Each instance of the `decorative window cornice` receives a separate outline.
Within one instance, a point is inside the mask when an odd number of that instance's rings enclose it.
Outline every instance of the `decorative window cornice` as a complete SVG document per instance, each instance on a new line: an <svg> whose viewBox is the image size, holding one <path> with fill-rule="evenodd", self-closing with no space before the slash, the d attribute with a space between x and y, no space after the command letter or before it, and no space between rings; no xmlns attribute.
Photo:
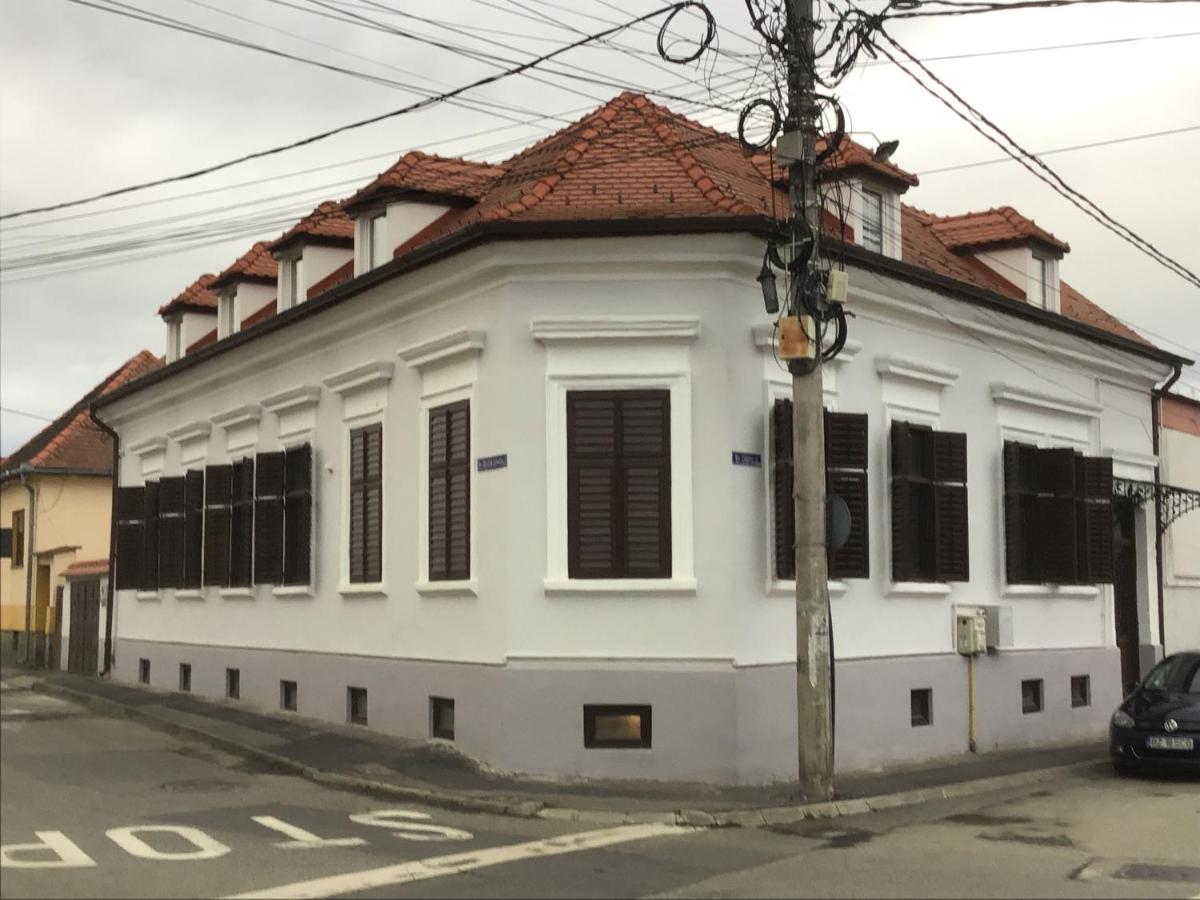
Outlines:
<svg viewBox="0 0 1200 900"><path fill-rule="evenodd" d="M167 437L179 443L186 443L209 437L211 430L211 423L206 421L196 421L178 427L167 432Z"/></svg>
<svg viewBox="0 0 1200 900"><path fill-rule="evenodd" d="M434 363L446 363L481 354L486 345L486 333L478 330L461 330L406 347L398 351L398 356L410 367L420 369Z"/></svg>
<svg viewBox="0 0 1200 900"><path fill-rule="evenodd" d="M302 385L278 392L267 397L262 400L262 407L269 412L278 414L305 409L319 404L321 387L313 385Z"/></svg>
<svg viewBox="0 0 1200 900"><path fill-rule="evenodd" d="M534 317L530 324L532 337L539 342L573 340L601 340L676 339L695 340L700 332L700 319L693 317Z"/></svg>
<svg viewBox="0 0 1200 900"><path fill-rule="evenodd" d="M369 388L385 386L391 381L394 371L394 364L385 360L374 360L348 369L324 379L324 385L338 394L345 395Z"/></svg>
<svg viewBox="0 0 1200 900"><path fill-rule="evenodd" d="M159 436L150 438L129 446L128 451L134 455L140 457L146 457L165 452L167 445L167 438L164 436Z"/></svg>
<svg viewBox="0 0 1200 900"><path fill-rule="evenodd" d="M960 377L961 371L951 367L939 365L911 357L893 354L881 356L876 359L876 370L882 377L900 378L932 385L942 388L953 384Z"/></svg>
<svg viewBox="0 0 1200 900"><path fill-rule="evenodd" d="M211 416L211 423L216 426L227 430L251 423L257 423L261 418L261 407L257 404L245 404Z"/></svg>
<svg viewBox="0 0 1200 900"><path fill-rule="evenodd" d="M1090 419L1098 418L1103 411L1103 405L1081 398L1073 398L1023 387L1003 382L993 382L990 389L993 400L996 404L1004 403L1040 409Z"/></svg>

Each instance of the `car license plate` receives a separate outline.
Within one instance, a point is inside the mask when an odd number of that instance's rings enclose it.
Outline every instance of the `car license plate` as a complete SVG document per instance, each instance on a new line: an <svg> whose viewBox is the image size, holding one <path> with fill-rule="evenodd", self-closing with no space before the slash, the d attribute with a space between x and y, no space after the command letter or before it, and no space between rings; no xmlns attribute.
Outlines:
<svg viewBox="0 0 1200 900"><path fill-rule="evenodd" d="M1160 736L1151 736L1147 738L1147 746L1151 749L1176 750L1190 751L1194 749L1194 739L1190 737Z"/></svg>

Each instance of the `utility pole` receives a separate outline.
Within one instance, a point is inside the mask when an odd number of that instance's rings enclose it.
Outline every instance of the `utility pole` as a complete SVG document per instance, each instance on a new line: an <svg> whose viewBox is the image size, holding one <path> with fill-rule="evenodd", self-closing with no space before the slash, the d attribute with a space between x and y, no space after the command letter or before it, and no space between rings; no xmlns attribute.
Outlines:
<svg viewBox="0 0 1200 900"><path fill-rule="evenodd" d="M819 339L809 318L812 359L789 362L793 378L793 456L796 551L796 663L799 784L807 799L817 801L829 800L833 793L833 750L832 669L826 538L826 510L823 396ZM820 207L817 189L816 148L819 121L815 95L815 64L813 0L786 0L788 105L784 132L802 150L789 166L792 260L805 241L811 241L812 254L803 270L792 273L789 299L793 315L805 315L801 295L808 274L816 263L819 244Z"/></svg>

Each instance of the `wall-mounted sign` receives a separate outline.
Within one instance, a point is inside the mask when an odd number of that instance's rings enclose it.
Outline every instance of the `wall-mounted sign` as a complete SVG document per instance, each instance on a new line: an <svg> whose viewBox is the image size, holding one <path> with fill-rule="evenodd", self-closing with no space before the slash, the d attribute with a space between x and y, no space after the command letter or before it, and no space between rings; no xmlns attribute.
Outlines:
<svg viewBox="0 0 1200 900"><path fill-rule="evenodd" d="M508 459L507 454L501 454L485 457L479 457L477 460L477 468L479 472L483 472L506 468L508 464Z"/></svg>
<svg viewBox="0 0 1200 900"><path fill-rule="evenodd" d="M750 467L762 467L762 455L755 453L732 451L732 461L733 465Z"/></svg>

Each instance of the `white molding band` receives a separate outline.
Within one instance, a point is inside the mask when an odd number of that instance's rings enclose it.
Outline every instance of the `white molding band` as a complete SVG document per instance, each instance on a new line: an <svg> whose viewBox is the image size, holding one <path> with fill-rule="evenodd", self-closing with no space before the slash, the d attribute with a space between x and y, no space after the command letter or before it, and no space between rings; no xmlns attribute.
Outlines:
<svg viewBox="0 0 1200 900"><path fill-rule="evenodd" d="M990 390L994 403L1005 403L1023 406L1091 419L1099 418L1104 409L1102 405L1082 399L1072 399L1061 395L1027 388L1004 382L992 382Z"/></svg>
<svg viewBox="0 0 1200 900"><path fill-rule="evenodd" d="M386 386L392 379L394 372L394 364L386 360L372 360L327 377L323 382L326 387L342 396L370 388Z"/></svg>
<svg viewBox="0 0 1200 900"><path fill-rule="evenodd" d="M399 349L396 353L409 367L419 369L434 363L448 363L472 356L478 356L486 346L486 332L477 330L461 330Z"/></svg>
<svg viewBox="0 0 1200 900"><path fill-rule="evenodd" d="M252 423L258 423L261 418L262 408L257 404L245 404L213 415L210 420L213 425L228 431L236 427Z"/></svg>
<svg viewBox="0 0 1200 900"><path fill-rule="evenodd" d="M700 334L700 321L697 317L665 316L644 317L640 316L608 316L604 317L533 317L530 322L531 337L540 342L576 340L603 340L674 339L695 340Z"/></svg>
<svg viewBox="0 0 1200 900"><path fill-rule="evenodd" d="M884 377L902 378L936 386L940 388L952 385L961 375L961 371L952 367L939 365L915 358L894 354L876 357L876 371Z"/></svg>

